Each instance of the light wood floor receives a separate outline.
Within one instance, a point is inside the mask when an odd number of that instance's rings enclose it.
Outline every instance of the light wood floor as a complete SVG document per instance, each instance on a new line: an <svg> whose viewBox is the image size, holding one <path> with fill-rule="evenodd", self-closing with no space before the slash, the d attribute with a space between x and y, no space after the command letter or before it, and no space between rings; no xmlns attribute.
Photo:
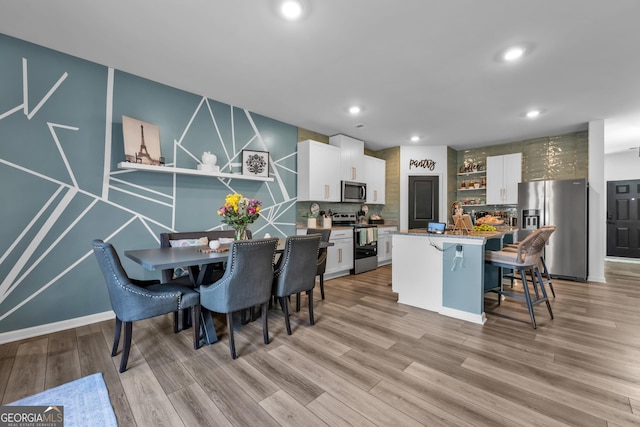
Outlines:
<svg viewBox="0 0 640 427"><path fill-rule="evenodd" d="M640 425L640 265L607 262L607 284L554 281L557 297L552 303L555 319L551 321L544 305L536 307L538 330L532 329L522 302L506 300L498 309L494 293L484 300L488 321L483 327L396 303L390 285L391 269L388 265L373 272L326 281L326 300L315 303L316 325L309 327L305 311L292 315L293 336L286 336L281 311L270 311L271 344L264 346L259 321L239 328L236 337L239 359L230 360L223 317L215 319L222 342L194 351L189 330L174 335L170 315L135 324L132 352L127 373L117 373L120 356L110 357L114 322L105 322L0 346L0 400L3 404L95 372L103 373L120 426L171 426L232 425L236 426L389 425L549 426L554 425L597 426Z"/></svg>

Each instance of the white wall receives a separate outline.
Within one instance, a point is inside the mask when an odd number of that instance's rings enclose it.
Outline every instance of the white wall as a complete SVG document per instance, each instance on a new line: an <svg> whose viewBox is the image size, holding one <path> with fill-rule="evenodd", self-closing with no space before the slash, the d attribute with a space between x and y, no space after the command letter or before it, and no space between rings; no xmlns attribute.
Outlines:
<svg viewBox="0 0 640 427"><path fill-rule="evenodd" d="M640 179L640 157L638 154L638 150L628 150L621 152L613 153L605 155L604 162L604 176L605 182L610 181L618 181L625 180Z"/></svg>
<svg viewBox="0 0 640 427"><path fill-rule="evenodd" d="M589 190L589 216L588 237L589 241L588 250L588 281L605 282L604 267L604 258L606 254L606 187L604 177L604 143L605 125L604 120L589 121L589 170L588 174Z"/></svg>
<svg viewBox="0 0 640 427"><path fill-rule="evenodd" d="M448 210L446 188L447 190L447 146L424 147L400 146L400 208L399 229L404 230L408 229L408 176L438 176L440 185L439 192L439 201L440 221L445 222L447 221ZM416 167L410 167L410 160L430 160L436 163L432 171L428 168Z"/></svg>

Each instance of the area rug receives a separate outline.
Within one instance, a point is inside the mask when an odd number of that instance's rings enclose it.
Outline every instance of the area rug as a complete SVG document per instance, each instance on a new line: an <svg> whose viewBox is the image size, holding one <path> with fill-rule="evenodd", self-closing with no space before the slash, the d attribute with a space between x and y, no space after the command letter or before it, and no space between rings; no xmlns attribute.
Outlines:
<svg viewBox="0 0 640 427"><path fill-rule="evenodd" d="M9 404L8 406L64 406L64 427L117 427L117 421L109 397L102 373L96 373L42 392L19 400Z"/></svg>

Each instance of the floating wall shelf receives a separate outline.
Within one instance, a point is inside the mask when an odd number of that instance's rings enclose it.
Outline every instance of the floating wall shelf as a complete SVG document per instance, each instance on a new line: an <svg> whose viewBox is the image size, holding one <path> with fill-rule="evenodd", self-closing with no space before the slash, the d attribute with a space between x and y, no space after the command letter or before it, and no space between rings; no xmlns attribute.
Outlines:
<svg viewBox="0 0 640 427"><path fill-rule="evenodd" d="M173 173L187 175L206 176L220 178L224 178L246 180L255 181L270 182L274 181L274 178L268 177L257 177L246 175L227 173L202 171L195 169L182 168L167 166L159 166L125 162L121 162L116 165L121 169L127 169L159 173Z"/></svg>

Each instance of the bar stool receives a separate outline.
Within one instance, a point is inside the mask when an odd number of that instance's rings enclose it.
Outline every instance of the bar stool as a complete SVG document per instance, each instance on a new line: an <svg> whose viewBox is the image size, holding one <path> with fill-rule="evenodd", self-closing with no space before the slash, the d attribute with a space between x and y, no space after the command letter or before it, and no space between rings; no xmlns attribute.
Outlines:
<svg viewBox="0 0 640 427"><path fill-rule="evenodd" d="M498 293L500 297L504 295L525 301L529 313L533 328L537 328L534 314L533 307L538 304L545 302L547 306L551 319L553 319L553 314L544 285L538 264L542 252L546 241L542 232L537 232L529 235L515 246L515 251L510 247L497 251L485 251L485 263L499 267L512 269L518 271L523 285L524 296L510 292L505 291L501 285L494 289L488 290ZM530 272L535 298L533 298L530 292L527 271Z"/></svg>
<svg viewBox="0 0 640 427"><path fill-rule="evenodd" d="M543 285L548 284L552 294L554 298L556 297L554 288L553 287L552 279L544 258L544 251L542 251L541 254L538 267L541 271L541 275L543 276ZM544 240L544 244L546 245L551 235L556 230L556 226L552 225L548 225L546 226L542 226L538 229L532 233L540 233L540 235ZM504 250L516 251L517 243L505 245ZM515 274L510 274L503 276L511 278L513 288L513 281L515 278Z"/></svg>

